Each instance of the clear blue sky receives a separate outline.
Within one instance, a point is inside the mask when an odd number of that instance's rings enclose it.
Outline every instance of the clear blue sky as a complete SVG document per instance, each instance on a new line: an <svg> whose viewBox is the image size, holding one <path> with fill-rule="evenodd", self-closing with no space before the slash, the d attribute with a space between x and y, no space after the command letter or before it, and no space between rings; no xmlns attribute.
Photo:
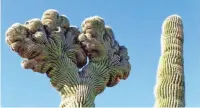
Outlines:
<svg viewBox="0 0 200 108"><path fill-rule="evenodd" d="M35 73L30 70L22 69L20 63L22 60L18 55L11 50L5 42L5 33L6 29L16 22L23 23L28 20L34 18L40 18L45 10L50 9L55 9L59 11L59 13L67 15L72 25L80 26L81 22L87 17L97 15L103 17L106 23L112 27L116 37L120 44L127 46L132 67L131 73L128 79L122 81L116 86L111 88L107 88L101 95L97 96L95 102L97 107L110 107L114 106L127 107L137 107L139 106L152 107L154 103L154 96L153 91L155 84L158 61L160 54L160 42L161 26L164 19L169 15L174 14L178 14L183 18L185 37L184 46L185 68L186 94L186 106L191 107L196 106L200 106L200 47L200 4L200 0L95 0L20 0L2 0L2 34L1 32L2 39L2 46L1 50L2 54L2 106L26 106L55 107L59 105L60 101L60 97L57 91L53 88L52 88L46 75Z"/></svg>

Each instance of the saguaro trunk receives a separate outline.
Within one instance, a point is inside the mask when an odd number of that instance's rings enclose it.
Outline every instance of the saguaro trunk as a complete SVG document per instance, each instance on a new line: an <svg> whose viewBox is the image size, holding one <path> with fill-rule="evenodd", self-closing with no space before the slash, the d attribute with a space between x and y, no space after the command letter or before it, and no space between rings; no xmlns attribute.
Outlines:
<svg viewBox="0 0 200 108"><path fill-rule="evenodd" d="M117 84L120 79L126 79L129 75L131 67L129 61L127 50L124 46L120 46L116 40L115 41L113 30L108 26L106 26L103 19L97 16L91 17L84 20L82 24L82 33L75 27L71 27L69 21L65 16L57 14L59 13L55 10L47 10L43 15L42 20L38 19L33 19L28 21L24 24L17 23L13 25L7 30L6 35L6 41L12 49L25 59L22 63L22 66L26 69L31 69L36 72L42 73L46 73L49 78L52 85L61 95L61 102L60 107L66 107L64 108L75 107L95 107L94 101L96 96L102 92L103 92L106 86L111 87ZM89 59L89 63L86 65L87 56ZM78 70L83 67L82 71Z"/></svg>
<svg viewBox="0 0 200 108"><path fill-rule="evenodd" d="M182 21L180 16L176 15L172 15L167 18L166 19L163 24L162 29L162 35L161 39L162 53L160 58L158 70L157 75L157 79L155 91L156 102L155 103L155 107L184 107L185 105L185 91L184 76L183 47L183 42L184 38L183 31L183 26Z"/></svg>
<svg viewBox="0 0 200 108"><path fill-rule="evenodd" d="M67 87L69 86L62 87L64 88L60 91L61 93L61 101L60 106L61 108L76 107L93 107L95 106L94 102L95 98L95 96L93 92L93 91L90 86L82 84L79 85L74 87Z"/></svg>

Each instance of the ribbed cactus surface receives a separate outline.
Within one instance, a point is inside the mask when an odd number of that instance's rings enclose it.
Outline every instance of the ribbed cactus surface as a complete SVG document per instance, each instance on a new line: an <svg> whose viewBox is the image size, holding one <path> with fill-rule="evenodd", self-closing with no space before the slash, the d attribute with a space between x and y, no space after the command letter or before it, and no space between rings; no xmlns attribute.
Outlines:
<svg viewBox="0 0 200 108"><path fill-rule="evenodd" d="M30 69L36 72L42 73L46 73L49 78L52 85L61 95L61 101L60 106L61 108L88 107L93 107L95 106L94 102L97 95L103 92L106 87L110 87L114 86L119 83L120 79L126 79L129 75L131 67L129 62L129 58L127 48L119 45L119 43L115 40L113 31L110 26L105 25L103 18L96 16L85 19L82 24L82 31L75 27L70 26L70 23L66 16L60 14L55 10L50 9L44 12L42 19L32 19L23 24L16 23L9 28L6 33L6 41L13 51L17 53L23 58L25 58L22 63L22 66L26 69ZM86 64L87 56L90 63ZM80 67L83 70L79 71Z"/></svg>
<svg viewBox="0 0 200 108"><path fill-rule="evenodd" d="M183 50L183 42L184 38L183 29L183 25L181 17L177 15L172 15L168 17L167 17L164 22L162 26L161 47L161 51L162 51L159 63L157 74L157 80L155 90L155 99L156 97L155 107L184 107L185 105L185 92L184 75L184 71Z"/></svg>

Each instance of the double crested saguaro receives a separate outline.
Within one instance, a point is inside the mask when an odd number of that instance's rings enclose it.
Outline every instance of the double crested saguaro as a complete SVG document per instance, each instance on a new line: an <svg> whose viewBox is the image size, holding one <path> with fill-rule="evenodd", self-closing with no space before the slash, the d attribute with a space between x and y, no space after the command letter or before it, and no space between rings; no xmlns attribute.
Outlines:
<svg viewBox="0 0 200 108"><path fill-rule="evenodd" d="M184 107L185 105L185 87L184 78L184 74L183 47L184 36L183 31L183 26L182 21L180 16L176 15L172 15L168 17L167 17L162 26L161 48L161 55L159 63L157 75L157 79L155 91L155 99L156 97L155 107Z"/></svg>
<svg viewBox="0 0 200 108"><path fill-rule="evenodd" d="M7 30L6 35L6 41L9 45L13 51L17 52L22 58L25 58L21 65L26 69L31 69L36 72L43 73L47 74L53 87L60 92L61 96L61 100L60 107L66 108L71 107L94 107L94 101L96 96L102 92L103 92L106 87L111 87L115 85L122 79L126 79L129 75L131 67L129 62L129 58L126 47L120 45L115 39L114 34L111 28L105 24L103 19L97 16L91 17L84 20L82 24L82 31L79 31L78 28L70 26L70 23L66 16L57 14L59 13L55 10L48 10L44 12L42 19L32 19L23 24L18 23L14 24ZM88 64L86 64L88 58L89 60ZM83 71L79 71L81 67Z"/></svg>

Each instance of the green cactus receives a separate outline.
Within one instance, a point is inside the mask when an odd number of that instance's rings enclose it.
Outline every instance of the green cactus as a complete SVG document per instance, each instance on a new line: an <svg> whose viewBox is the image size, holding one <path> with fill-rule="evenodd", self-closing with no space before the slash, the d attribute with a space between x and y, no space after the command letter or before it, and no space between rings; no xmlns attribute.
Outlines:
<svg viewBox="0 0 200 108"><path fill-rule="evenodd" d="M61 94L61 101L60 106L61 108L76 107L95 107L94 101L96 96L104 91L105 88L115 86L122 79L126 79L129 75L131 67L126 47L122 46L116 41L111 27L107 26L101 17L96 16L85 19L82 24L82 30L81 32L75 27L70 26L70 23L66 16L57 14L59 13L55 10L46 10L43 15L42 20L36 18L28 21L24 24L16 23L9 28L6 33L6 41L13 51L17 52L21 57L26 59L22 62L22 66L26 69L30 69L38 73L47 74L53 87ZM165 20L162 27L162 35L161 39L162 51L159 63L157 77L157 81L155 89L155 99L156 97L155 107L185 107L185 88L184 77L183 54L183 25L180 16L176 15L172 15ZM87 56L89 58L89 62L86 66ZM82 67L82 71L78 70Z"/></svg>
<svg viewBox="0 0 200 108"><path fill-rule="evenodd" d="M106 86L111 87L117 84L120 79L126 79L129 75L131 67L129 61L127 50L124 46L120 46L114 37L114 33L110 27L105 25L104 20L98 16L90 17L84 20L82 24L82 33L75 27L71 27L68 18L62 15L59 15L57 11L52 9L44 12L42 20L38 19L33 19L28 21L24 24L20 24L16 23L9 28L6 33L6 41L13 51L17 52L21 57L26 59L22 62L22 66L26 69L31 69L36 72L47 74L53 87L61 94L61 100L60 107L66 108L71 107L95 107L94 101L96 96L104 91ZM87 56L89 59L89 63L86 65ZM82 71L78 70L83 67Z"/></svg>
<svg viewBox="0 0 200 108"><path fill-rule="evenodd" d="M185 105L185 90L184 75L183 46L184 37L182 20L180 16L176 15L172 15L168 17L167 17L164 22L162 26L161 47L161 55L158 68L157 75L157 80L155 90L155 99L156 97L155 107L184 107Z"/></svg>

